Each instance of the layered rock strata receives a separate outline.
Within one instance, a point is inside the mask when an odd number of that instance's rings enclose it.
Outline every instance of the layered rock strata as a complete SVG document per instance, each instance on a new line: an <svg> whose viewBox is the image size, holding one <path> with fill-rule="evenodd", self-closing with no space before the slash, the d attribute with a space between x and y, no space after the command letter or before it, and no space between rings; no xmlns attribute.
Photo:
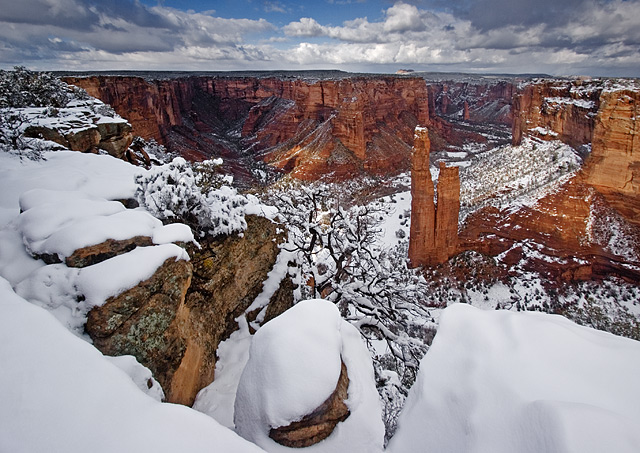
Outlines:
<svg viewBox="0 0 640 453"><path fill-rule="evenodd" d="M444 262L457 253L458 243L458 225L460 185L458 167L447 168L444 163L440 163L440 175L438 183L438 204L434 204L434 187L429 166L430 144L428 130L422 126L415 129L415 139L412 156L411 183L412 202L409 247L409 260L413 267L434 265Z"/></svg>
<svg viewBox="0 0 640 453"><path fill-rule="evenodd" d="M534 83L524 84L515 95L513 101L514 116L513 120L512 135L513 144L520 144L525 135L531 135L546 140L560 140L568 144L576 149L585 144L591 143L595 122L596 113L600 102L601 87L581 80L572 81L542 80Z"/></svg>
<svg viewBox="0 0 640 453"><path fill-rule="evenodd" d="M84 88L90 94L110 104L129 119L137 135L155 139L188 158L197 159L221 156L240 173L240 162L248 149L253 160L263 160L276 168L304 179L315 179L321 174L332 174L337 177L349 177L355 173L386 174L408 168L413 129L418 124L429 124L428 93L424 79L384 77L309 81L301 79L230 77L195 77L150 81L135 77L101 77L67 78L68 82Z"/></svg>
<svg viewBox="0 0 640 453"><path fill-rule="evenodd" d="M599 107L595 121L592 144L592 150L584 168L585 180L606 197L608 202L629 220L640 225L640 90L623 89L612 91L604 91L600 96Z"/></svg>
<svg viewBox="0 0 640 453"><path fill-rule="evenodd" d="M455 81L448 81L428 82L432 114L436 114L446 117L456 117L468 121L482 123L490 123L511 125L513 121L513 113L512 108L513 98L517 88L515 81L507 80L496 80Z"/></svg>
<svg viewBox="0 0 640 453"><path fill-rule="evenodd" d="M524 85L515 97L514 106L513 143L518 144L526 134L546 140L560 140L578 149L583 145L591 144L591 152L585 162L581 177L583 182L593 187L606 198L607 202L631 222L638 224L640 216L640 160L638 156L640 146L638 118L640 95L640 88L635 82L626 80L580 80L572 81L545 80Z"/></svg>

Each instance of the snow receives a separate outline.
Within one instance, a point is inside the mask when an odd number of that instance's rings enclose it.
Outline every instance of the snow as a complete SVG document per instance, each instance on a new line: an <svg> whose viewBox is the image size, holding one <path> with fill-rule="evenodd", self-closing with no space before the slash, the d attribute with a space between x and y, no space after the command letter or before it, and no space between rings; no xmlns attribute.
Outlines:
<svg viewBox="0 0 640 453"><path fill-rule="evenodd" d="M439 330L429 351L422 361L417 379L398 422L398 430L387 450L393 453L423 451L510 452L564 451L585 453L605 451L640 452L640 433L636 430L640 423L640 390L637 385L637 378L640 374L640 343L624 338L579 326L559 316L536 313L516 313L504 311L482 311L464 304L455 304L442 313Z"/></svg>
<svg viewBox="0 0 640 453"><path fill-rule="evenodd" d="M580 108L587 109L591 109L595 108L595 102L590 100L583 99L579 99L567 97L548 97L544 99L547 103L555 104L559 104L574 105Z"/></svg>
<svg viewBox="0 0 640 453"><path fill-rule="evenodd" d="M18 226L28 250L36 254L57 254L61 261L80 248L102 243L108 239L124 240L138 236L150 236L157 245L180 241L189 242L194 240L192 232L188 226L181 224L163 225L161 221L142 210L128 210L119 202L89 196L82 192L74 191L56 191L41 189L24 192L20 198L20 205L23 212L18 218Z"/></svg>
<svg viewBox="0 0 640 453"><path fill-rule="evenodd" d="M184 406L160 403L139 390L128 375L89 344L71 334L46 311L29 303L15 294L6 280L0 278L0 360L2 367L0 378L0 451L16 453L49 452L81 453L88 452L172 452L180 451L199 452L221 451L228 452L260 452L259 448L245 441L207 416Z"/></svg>
<svg viewBox="0 0 640 453"><path fill-rule="evenodd" d="M238 433L270 452L291 450L276 443L268 437L269 430L274 427L286 426L310 413L323 403L334 391L339 377L342 360L347 368L350 380L347 404L352 414L343 422L339 423L333 433L323 441L304 450L312 452L332 452L336 451L369 452L381 451L384 433L379 396L375 388L371 359L358 331L340 317L337 307L329 301L317 299L300 302L264 326L254 335L249 353L249 359L240 379L235 402L235 425Z"/></svg>
<svg viewBox="0 0 640 453"><path fill-rule="evenodd" d="M189 256L183 249L174 244L165 244L152 247L139 247L129 252L81 269L67 267L63 264L55 264L43 266L36 269L14 286L17 294L33 303L52 311L60 321L70 329L81 335L89 309L104 304L106 300L136 286L139 282L149 279L165 261L172 258L177 259L188 260Z"/></svg>
<svg viewBox="0 0 640 453"><path fill-rule="evenodd" d="M246 314L258 309L263 309L256 318L255 324L251 326L257 329L259 325L263 321L266 314L266 308L272 296L279 288L288 271L288 263L295 259L295 254L284 249L283 248L280 252L272 269L268 274L266 279L263 283L263 287L261 293L257 296L249 307L245 310Z"/></svg>
<svg viewBox="0 0 640 453"><path fill-rule="evenodd" d="M7 153L0 153L0 213L0 229L20 213L19 198L25 192L36 188L63 191L78 191L88 196L95 196L110 200L133 198L136 189L134 177L140 170L126 162L109 156L86 154L70 151L58 151L45 154L45 161L20 160Z"/></svg>
<svg viewBox="0 0 640 453"><path fill-rule="evenodd" d="M234 406L238 384L245 366L249 358L249 351L252 339L245 317L241 316L238 320L240 330L234 331L228 339L220 343L216 353L218 357L215 369L215 380L208 386L202 389L196 397L193 408L208 415L224 426L233 430L234 426Z"/></svg>

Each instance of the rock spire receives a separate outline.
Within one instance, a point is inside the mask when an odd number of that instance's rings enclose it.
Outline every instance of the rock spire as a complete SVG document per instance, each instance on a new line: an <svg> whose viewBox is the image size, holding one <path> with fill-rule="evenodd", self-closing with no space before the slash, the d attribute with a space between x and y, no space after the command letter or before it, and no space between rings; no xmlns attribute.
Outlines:
<svg viewBox="0 0 640 453"><path fill-rule="evenodd" d="M409 252L410 265L414 267L439 264L446 261L457 252L458 240L458 223L460 184L458 167L446 167L444 163L440 163L440 175L437 189L438 199L437 207L434 201L434 187L429 167L430 142L427 128L416 127L411 164L411 185L412 201Z"/></svg>

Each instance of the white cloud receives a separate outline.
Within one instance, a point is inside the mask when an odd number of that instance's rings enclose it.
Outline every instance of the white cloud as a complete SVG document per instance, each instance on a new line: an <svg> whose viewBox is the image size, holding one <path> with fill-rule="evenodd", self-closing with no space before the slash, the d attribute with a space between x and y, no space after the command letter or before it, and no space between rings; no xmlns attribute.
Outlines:
<svg viewBox="0 0 640 453"><path fill-rule="evenodd" d="M573 71L598 73L608 72L638 76L640 65L640 0L582 0L581 8L575 8L568 13L560 1L557 8L564 13L547 23L539 13L525 21L513 19L501 24L488 11L474 10L488 16L477 20L457 11L453 0L449 12L421 7L441 0L423 0L410 3L398 2L384 10L378 20L360 17L334 25L322 24L314 17L304 17L278 28L264 19L228 19L217 17L213 11L196 13L163 6L148 7L134 0L123 0L89 4L88 0L20 0L0 9L0 66L23 64L42 69L80 68L183 69L288 69L335 66L348 70L399 65L421 69L475 70L567 73ZM477 0L487 7L524 8L525 0L515 0L506 7L506 0ZM274 11L285 8L282 2L275 0L260 4ZM486 29L480 29L476 22L490 24ZM47 12L42 16L32 11Z"/></svg>
<svg viewBox="0 0 640 453"><path fill-rule="evenodd" d="M383 27L384 31L390 33L412 31L421 31L425 29L425 25L421 18L421 14L416 6L401 3L397 3L386 11L386 18Z"/></svg>

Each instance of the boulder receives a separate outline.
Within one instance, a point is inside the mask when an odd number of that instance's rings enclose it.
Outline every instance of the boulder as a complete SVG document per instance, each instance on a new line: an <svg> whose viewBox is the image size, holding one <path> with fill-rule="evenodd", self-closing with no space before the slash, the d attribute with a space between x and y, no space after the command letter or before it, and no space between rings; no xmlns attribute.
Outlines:
<svg viewBox="0 0 640 453"><path fill-rule="evenodd" d="M349 379L345 364L341 360L341 371L336 388L329 398L311 413L304 416L301 420L293 422L286 426L271 429L268 436L281 445L294 448L299 448L311 446L327 438L333 431L338 423L344 421L351 414L345 402L348 396Z"/></svg>
<svg viewBox="0 0 640 453"><path fill-rule="evenodd" d="M95 245L84 247L73 252L74 253L65 259L65 264L69 267L73 267L80 268L92 265L121 254L130 251L139 246L152 246L153 244L151 237L141 236L136 236L130 239L122 240L109 239L106 241Z"/></svg>

